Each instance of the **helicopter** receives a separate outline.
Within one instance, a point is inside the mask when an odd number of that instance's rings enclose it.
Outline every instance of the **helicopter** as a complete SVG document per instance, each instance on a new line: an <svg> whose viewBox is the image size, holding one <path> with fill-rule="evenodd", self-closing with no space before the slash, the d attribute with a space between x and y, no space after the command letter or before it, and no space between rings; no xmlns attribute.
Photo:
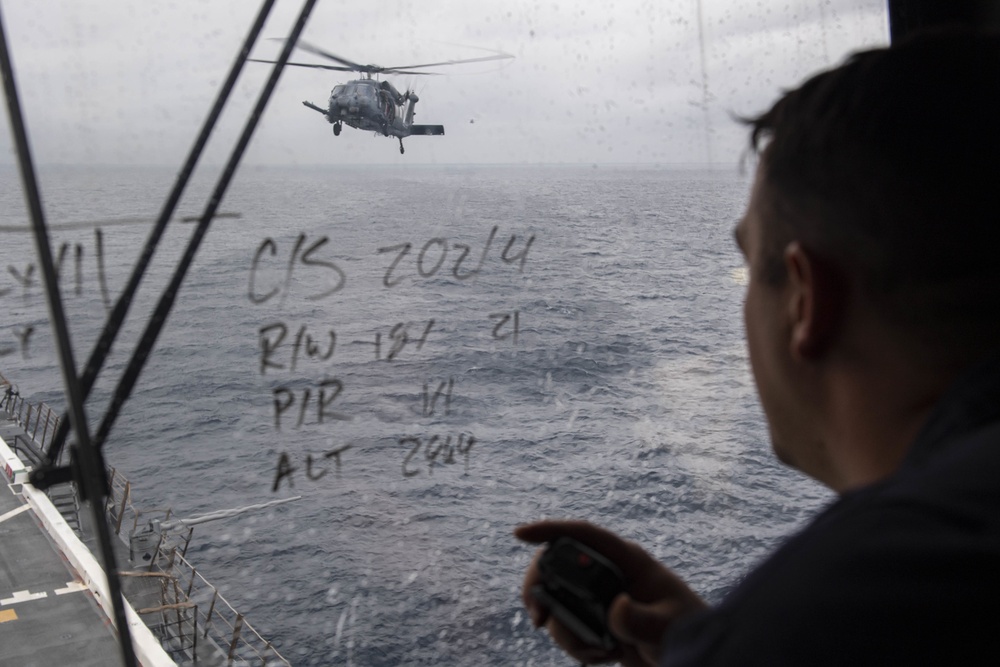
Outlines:
<svg viewBox="0 0 1000 667"><path fill-rule="evenodd" d="M427 136L444 135L444 125L414 124L415 106L420 99L411 89L401 92L388 81L377 79L381 74L434 75L438 73L414 70L424 68L490 61L513 58L510 54L500 53L481 57L421 64L385 67L371 64L363 65L338 56L299 39L295 47L338 63L337 65L287 62L291 66L360 73L362 78L335 85L330 94L327 109L308 101L303 101L303 105L322 114L333 127L334 136L339 136L345 124L351 127L398 138L400 154L406 153L401 139L410 136ZM275 63L269 60L249 59L254 62Z"/></svg>

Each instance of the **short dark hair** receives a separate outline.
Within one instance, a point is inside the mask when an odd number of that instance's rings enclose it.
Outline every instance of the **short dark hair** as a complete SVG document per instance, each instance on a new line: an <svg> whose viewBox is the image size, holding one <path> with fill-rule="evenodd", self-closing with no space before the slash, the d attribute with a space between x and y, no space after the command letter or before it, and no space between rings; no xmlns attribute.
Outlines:
<svg viewBox="0 0 1000 667"><path fill-rule="evenodd" d="M953 29L917 35L893 46L857 53L837 68L816 75L783 96L764 115L744 120L751 127L751 147L760 153L762 174L771 210L764 241L772 256L765 263L765 279L780 281L784 275L782 251L790 240L799 240L820 254L827 254L855 279L866 297L882 308L886 317L925 332L944 330L950 338L997 334L1000 327L1000 157L1000 33Z"/></svg>

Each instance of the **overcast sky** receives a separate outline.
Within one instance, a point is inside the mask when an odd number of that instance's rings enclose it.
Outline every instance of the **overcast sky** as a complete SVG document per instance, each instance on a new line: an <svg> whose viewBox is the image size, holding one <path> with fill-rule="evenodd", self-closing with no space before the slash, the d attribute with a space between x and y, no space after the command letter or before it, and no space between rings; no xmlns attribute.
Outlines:
<svg viewBox="0 0 1000 667"><path fill-rule="evenodd" d="M304 99L325 107L332 85L354 78L350 74L302 68L286 69L245 160L257 164L456 163L735 163L745 143L745 133L729 116L761 111L783 90L856 49L888 43L884 0L600 0L505 0L501 2L454 0L412 0L346 3L320 0L306 28L304 39L354 61L390 66L481 56L487 48L515 55L508 61L440 68L441 76L389 76L398 88L412 87L420 94L416 122L444 124L446 136L406 138L406 155L399 156L397 141L348 128L337 138L323 116L300 105ZM254 0L188 0L148 2L125 0L0 0L36 161L40 163L180 164L258 10ZM222 163L267 76L269 66L250 63L210 148L209 160ZM278 38L288 33L302 0L279 0L262 36ZM6 112L0 121L0 165L15 162ZM278 56L280 41L260 41L252 54L263 59ZM323 62L300 50L296 61Z"/></svg>

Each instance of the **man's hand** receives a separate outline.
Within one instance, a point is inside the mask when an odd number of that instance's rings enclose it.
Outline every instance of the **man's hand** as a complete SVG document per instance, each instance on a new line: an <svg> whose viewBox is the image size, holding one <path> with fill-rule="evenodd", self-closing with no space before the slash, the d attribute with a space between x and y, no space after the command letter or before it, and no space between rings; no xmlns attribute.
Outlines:
<svg viewBox="0 0 1000 667"><path fill-rule="evenodd" d="M527 542L541 544L562 536L571 537L599 552L620 568L627 582L626 592L615 598L608 612L608 627L620 643L618 648L610 652L582 643L564 626L549 615L548 611L532 596L531 589L541 582L537 554L526 574L522 590L523 601L536 627L545 626L555 642L574 658L588 664L618 661L627 667L649 667L657 665L663 637L672 621L684 615L706 608L706 604L679 578L639 546L595 525L581 521L544 521L517 527L515 537Z"/></svg>

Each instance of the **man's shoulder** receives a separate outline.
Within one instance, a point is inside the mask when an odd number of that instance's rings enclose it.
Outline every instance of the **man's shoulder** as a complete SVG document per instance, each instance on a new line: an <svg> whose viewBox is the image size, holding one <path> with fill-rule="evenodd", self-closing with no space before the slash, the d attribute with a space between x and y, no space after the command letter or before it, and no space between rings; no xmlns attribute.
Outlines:
<svg viewBox="0 0 1000 667"><path fill-rule="evenodd" d="M697 661L666 664L766 664L903 664L910 660L926 664L928 658L971 659L987 648L1000 654L1000 642L995 631L1000 624L1000 484L1000 424L993 424L952 442L924 464L908 467L886 482L842 497L755 569L718 607L671 634L667 647L697 648Z"/></svg>
<svg viewBox="0 0 1000 667"><path fill-rule="evenodd" d="M854 511L849 512L847 518L851 519L858 513L857 520L863 524L870 514L882 511L906 511L916 521L927 524L926 529L970 532L975 536L1000 530L1000 420L996 420L954 438L944 439L930 455L906 463L890 480L872 489Z"/></svg>
<svg viewBox="0 0 1000 667"><path fill-rule="evenodd" d="M947 444L937 455L922 464L901 469L891 480L844 496L791 539L750 575L745 583L746 595L790 606L813 601L815 606L830 605L829 613L838 613L841 605L871 604L855 611L854 617L879 616L888 607L920 606L931 588L940 603L960 604L972 598L1000 595L1000 424L995 422Z"/></svg>

